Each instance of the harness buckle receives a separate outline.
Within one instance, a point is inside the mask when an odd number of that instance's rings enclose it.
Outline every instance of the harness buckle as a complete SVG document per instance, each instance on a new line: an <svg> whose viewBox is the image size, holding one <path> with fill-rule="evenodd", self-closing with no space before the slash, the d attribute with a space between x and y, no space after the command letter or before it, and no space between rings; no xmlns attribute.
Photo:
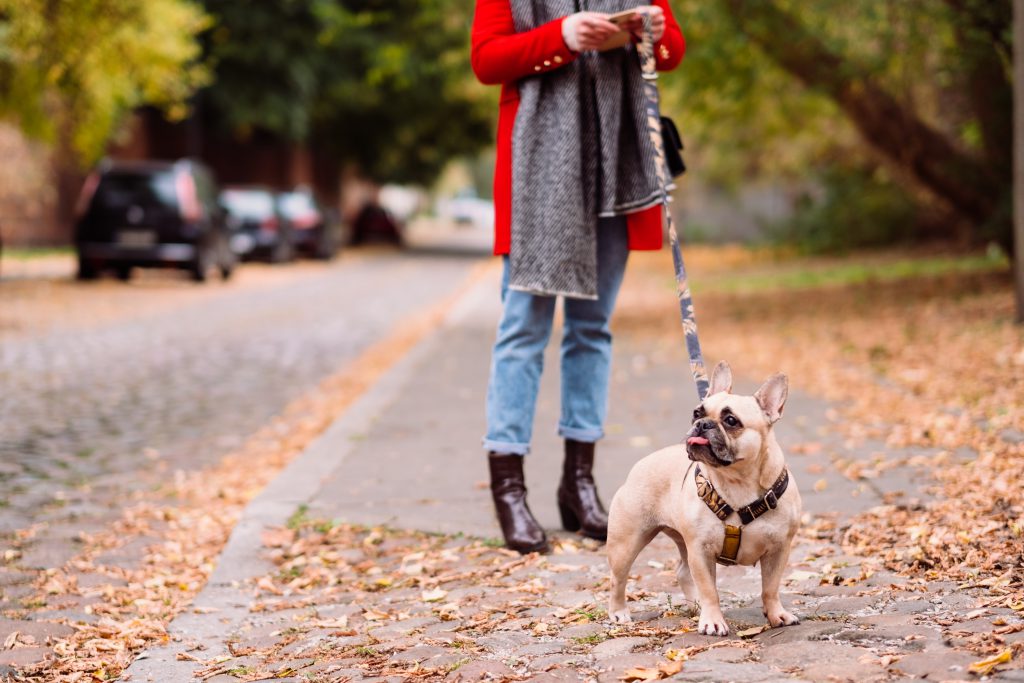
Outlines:
<svg viewBox="0 0 1024 683"><path fill-rule="evenodd" d="M772 510L776 509L778 505L778 499L774 491L770 489L766 494L763 499L768 508Z"/></svg>

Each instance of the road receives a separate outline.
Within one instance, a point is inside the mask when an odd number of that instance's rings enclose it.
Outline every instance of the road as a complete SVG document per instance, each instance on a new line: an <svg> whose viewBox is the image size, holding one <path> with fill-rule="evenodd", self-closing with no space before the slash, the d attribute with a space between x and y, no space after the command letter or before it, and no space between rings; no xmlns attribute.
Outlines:
<svg viewBox="0 0 1024 683"><path fill-rule="evenodd" d="M232 282L197 286L171 273L146 273L128 285L112 281L79 285L66 279L28 279L0 283L0 526L0 549L21 529L36 528L35 540L7 570L57 567L75 553L75 537L107 526L135 492L158 486L164 471L197 469L217 462L288 404L343 367L400 323L457 290L481 257L435 250L371 250L346 254L332 264L304 263L284 268L246 265ZM0 610L16 609L29 587L11 578L0 582Z"/></svg>

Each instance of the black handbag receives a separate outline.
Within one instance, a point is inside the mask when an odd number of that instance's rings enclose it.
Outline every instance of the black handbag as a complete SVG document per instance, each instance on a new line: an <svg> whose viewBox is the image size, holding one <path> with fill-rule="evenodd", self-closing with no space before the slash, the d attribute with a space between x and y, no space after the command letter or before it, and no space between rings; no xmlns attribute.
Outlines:
<svg viewBox="0 0 1024 683"><path fill-rule="evenodd" d="M682 154L684 147L681 137L675 124L671 119L665 116L660 117L664 151L666 158L666 162L672 177L678 177L684 174L687 169Z"/></svg>

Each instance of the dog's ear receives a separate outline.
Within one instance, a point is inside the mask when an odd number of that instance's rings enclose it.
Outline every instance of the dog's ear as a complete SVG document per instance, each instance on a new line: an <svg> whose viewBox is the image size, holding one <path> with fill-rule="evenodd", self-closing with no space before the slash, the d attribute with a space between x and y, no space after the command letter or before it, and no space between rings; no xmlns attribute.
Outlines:
<svg viewBox="0 0 1024 683"><path fill-rule="evenodd" d="M771 426L781 418L788 395L788 379L785 374L777 373L768 378L757 391L754 396L767 418Z"/></svg>
<svg viewBox="0 0 1024 683"><path fill-rule="evenodd" d="M729 393L732 387L732 377L731 368L727 362L723 360L718 363L714 369L712 374L708 396L722 392Z"/></svg>

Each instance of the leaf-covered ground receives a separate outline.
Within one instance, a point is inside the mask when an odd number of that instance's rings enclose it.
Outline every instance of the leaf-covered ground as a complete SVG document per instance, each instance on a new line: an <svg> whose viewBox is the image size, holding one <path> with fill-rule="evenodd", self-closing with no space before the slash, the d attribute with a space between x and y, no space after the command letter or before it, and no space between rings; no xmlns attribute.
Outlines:
<svg viewBox="0 0 1024 683"><path fill-rule="evenodd" d="M808 526L803 543L818 543L798 557L790 591L806 590L804 600L836 598L829 591L846 588L876 612L921 593L968 596L963 610L912 613L957 641L976 661L993 656L992 667L1016 666L1021 658L1020 613L1024 606L1024 502L1024 333L1012 324L1012 297L1006 269L985 259L930 258L926 268L915 254L807 262L725 248L688 251L702 341L711 359L726 358L752 376L784 370L801 390L836 402L836 427L852 445L870 439L913 448L915 463L934 470L934 491L927 502L872 509L841 529L821 519ZM563 545L564 555L588 557L590 575L571 579L598 592L585 602L554 606L545 594L558 575L574 575L557 556L522 560L476 542L300 522L265 539L279 564L279 572L254 587L254 614L277 608L304 615L288 643L276 641L237 655L257 658L232 668L194 653L209 675L256 681L273 664L300 658L282 649L326 630L334 638L363 637L375 622L396 623L395 639L425 640L423 632L402 627L402 607L387 607L388 601L404 601L441 622L468 621L469 635L437 629L436 641L382 647L366 641L338 651L352 661L326 664L363 672L426 677L468 676L482 636L528 630L532 645L559 638L584 663L573 672L607 676L592 654L606 639L642 638L649 658L636 664L638 678L668 675L677 657L708 658L706 642L692 642L672 605L659 606L652 623L610 634L605 628L564 632L600 620L600 556L587 548ZM241 451L213 470L167 483L172 496L128 502L123 522L107 533L86 539L79 559L38 577L39 602L53 609L63 600L88 604L97 621L72 625L74 634L44 644L17 632L5 639L4 648L51 647L56 655L44 665L21 673L32 682L113 680L142 648L166 640L166 625L199 591L244 504L387 364L387 354L399 354L412 343L404 337L379 357L364 360L362 374L338 379L253 437ZM616 319L617 332L653 345L681 345L669 261L665 253L635 256ZM310 615L309 605L335 602L329 594L345 571L366 606L355 613ZM95 564L97 555L135 539L150 544L146 565L133 571ZM882 644L863 654L876 677L900 676L908 650ZM671 587L671 567L652 563L642 573L661 577L635 595L651 610ZM872 464L833 462L852 479L882 477L894 463L882 452ZM419 645L458 651L429 671L401 654ZM763 635L752 633L753 641L731 642L717 662L743 666ZM451 593L462 581L502 591L494 603ZM527 669L507 665L496 675L522 679ZM761 621L750 617L743 630L756 629Z"/></svg>
<svg viewBox="0 0 1024 683"><path fill-rule="evenodd" d="M858 518L841 539L849 551L883 558L889 568L913 575L1000 587L1002 605L1024 605L1024 389L1024 328L1015 325L1011 284L1006 266L987 258L914 258L910 255L864 255L835 260L774 261L772 255L732 249L694 249L688 254L702 344L712 357L728 359L754 376L785 370L794 386L837 403L841 415L836 425L853 444L876 438L890 446L919 448L918 463L930 465L935 477L934 501L919 506L878 508ZM673 283L665 254L642 255L633 260L633 286L624 293L618 329L666 340L678 316L664 300ZM887 463L883 452L876 468L849 474L866 478L882 476Z"/></svg>

